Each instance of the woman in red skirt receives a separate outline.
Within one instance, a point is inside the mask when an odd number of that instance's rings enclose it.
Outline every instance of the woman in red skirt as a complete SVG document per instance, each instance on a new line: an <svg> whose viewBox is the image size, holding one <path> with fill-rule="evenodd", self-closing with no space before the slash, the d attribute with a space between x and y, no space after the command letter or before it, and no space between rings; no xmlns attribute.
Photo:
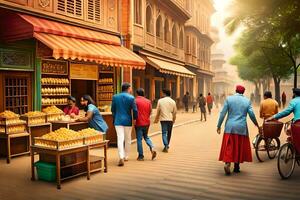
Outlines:
<svg viewBox="0 0 300 200"><path fill-rule="evenodd" d="M239 164L245 162L252 162L252 157L250 144L247 123L247 115L248 113L253 123L257 126L259 131L259 126L252 108L250 100L243 96L245 89L243 86L239 85L236 88L236 94L228 97L225 102L218 121L217 130L218 134L222 133L221 132L221 126L227 113L227 117L223 139L220 153L219 160L225 162L224 171L225 169L225 174L229 175L231 172L230 167L232 162L234 164L234 172L238 173L240 172L240 168Z"/></svg>

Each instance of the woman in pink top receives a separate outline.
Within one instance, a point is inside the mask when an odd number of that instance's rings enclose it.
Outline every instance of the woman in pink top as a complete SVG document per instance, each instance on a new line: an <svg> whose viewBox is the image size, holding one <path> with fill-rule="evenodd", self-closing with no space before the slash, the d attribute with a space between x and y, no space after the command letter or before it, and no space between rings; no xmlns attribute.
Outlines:
<svg viewBox="0 0 300 200"><path fill-rule="evenodd" d="M63 109L65 110L63 110L66 115L69 115L74 118L76 116L74 115L79 115L79 109L76 105L76 101L75 97L71 96L69 96L68 99L68 106Z"/></svg>

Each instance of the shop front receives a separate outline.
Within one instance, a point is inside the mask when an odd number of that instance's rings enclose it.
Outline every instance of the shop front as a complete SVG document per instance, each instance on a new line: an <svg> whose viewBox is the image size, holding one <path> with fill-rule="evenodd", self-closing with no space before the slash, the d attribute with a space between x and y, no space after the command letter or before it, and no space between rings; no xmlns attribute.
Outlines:
<svg viewBox="0 0 300 200"><path fill-rule="evenodd" d="M140 56L147 62L145 71L139 72L141 71L135 70L133 72L133 80L135 80L133 86L137 85L145 88L145 92L147 97L153 102L153 107L155 107L158 100L162 95L162 89L167 88L171 90L171 95L174 100L176 100L178 106L180 106L183 95L182 96L181 91L187 91L188 84L189 80L194 78L195 74L184 67L181 63L159 57L147 55Z"/></svg>
<svg viewBox="0 0 300 200"><path fill-rule="evenodd" d="M135 69L144 69L145 65L145 61L135 54L121 45L119 37L62 23L28 15L11 12L1 20L1 28L8 31L1 32L0 37L0 41L5 44L4 52L1 45L1 62L0 81L3 83L0 89L0 95L2 99L0 105L0 111L10 110L18 114L23 114L33 110L43 110L51 106L55 106L61 110L67 106L67 98L70 94L77 99L76 105L80 106L80 98L85 94L90 95L94 100L109 126L109 130L107 134L107 139L116 144L116 135L110 110L110 107L113 95L120 91L122 69L126 68ZM7 44L16 44L17 53L10 57L6 56L5 52L9 49ZM23 45L24 41L30 41L30 47ZM70 122L63 126L69 127L76 124ZM14 64L6 64L13 61L17 63ZM22 54L18 52L23 52L28 54ZM14 23L14 27L9 25Z"/></svg>

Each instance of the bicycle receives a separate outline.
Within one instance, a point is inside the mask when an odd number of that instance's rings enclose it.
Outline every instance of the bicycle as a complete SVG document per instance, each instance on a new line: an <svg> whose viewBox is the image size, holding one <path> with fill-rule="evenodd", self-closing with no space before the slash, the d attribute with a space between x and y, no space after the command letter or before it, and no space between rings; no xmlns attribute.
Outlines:
<svg viewBox="0 0 300 200"><path fill-rule="evenodd" d="M277 165L278 171L282 179L287 179L292 175L295 168L295 166L296 162L300 167L300 121L294 122L294 123L290 121L286 123L285 122L285 127L284 129L288 138L287 137L287 142L280 148L278 156Z"/></svg>
<svg viewBox="0 0 300 200"><path fill-rule="evenodd" d="M280 142L279 138L282 130L283 124L282 122L276 121L270 121L268 122L264 122L261 133L260 133L256 136L256 140L254 144L255 152L257 158L259 162L263 162L266 155L266 153L269 159L274 159L276 156L280 148Z"/></svg>

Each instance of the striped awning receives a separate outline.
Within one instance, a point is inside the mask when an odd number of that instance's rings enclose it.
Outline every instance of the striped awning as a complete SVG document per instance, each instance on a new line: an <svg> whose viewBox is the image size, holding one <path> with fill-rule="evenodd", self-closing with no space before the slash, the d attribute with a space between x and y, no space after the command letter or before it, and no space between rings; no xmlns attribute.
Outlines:
<svg viewBox="0 0 300 200"><path fill-rule="evenodd" d="M168 74L185 77L192 78L194 78L196 74L195 74L187 69L182 65L181 65L166 61L151 57L147 56L148 57L145 57L146 62L150 64L152 66L156 68L162 73Z"/></svg>
<svg viewBox="0 0 300 200"><path fill-rule="evenodd" d="M87 29L45 19L22 14L18 15L32 26L32 36L53 50L53 56L55 59L64 58L62 59L80 60L99 63L105 65L123 67L131 67L137 69L145 69L145 61L135 53L126 48L121 45L119 37L112 35Z"/></svg>

